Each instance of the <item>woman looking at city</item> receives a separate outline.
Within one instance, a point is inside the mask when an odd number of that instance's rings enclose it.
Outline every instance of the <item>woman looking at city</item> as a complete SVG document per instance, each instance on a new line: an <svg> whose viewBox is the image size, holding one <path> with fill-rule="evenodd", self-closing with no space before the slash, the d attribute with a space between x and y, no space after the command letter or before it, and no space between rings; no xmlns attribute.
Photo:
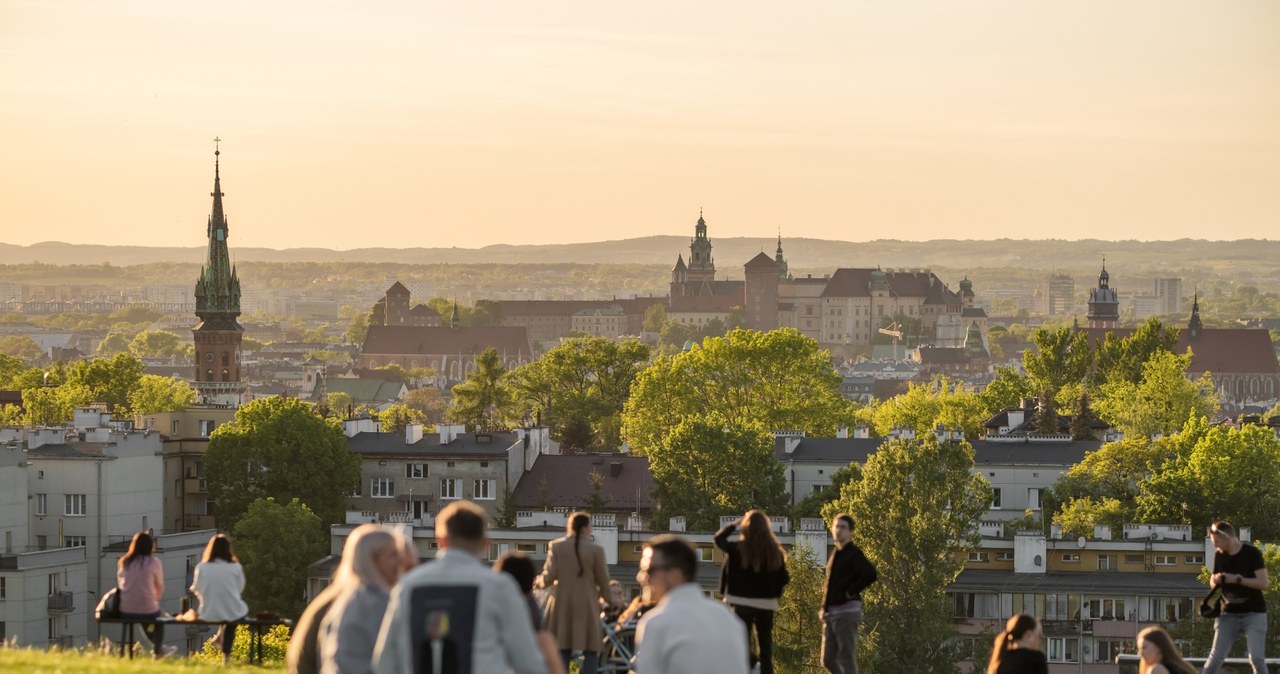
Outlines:
<svg viewBox="0 0 1280 674"><path fill-rule="evenodd" d="M1048 674L1048 664L1046 654L1040 649L1043 636L1041 626L1034 617L1026 614L1013 615L1007 622L1005 630L998 634L995 639L990 662L987 669L987 674Z"/></svg>
<svg viewBox="0 0 1280 674"><path fill-rule="evenodd" d="M398 580L405 568L402 546L392 533L376 525L366 524L356 528L345 543L341 561L332 582L341 588L322 621L318 642L320 654L320 670L322 674L371 674L374 647L390 597L390 589Z"/></svg>
<svg viewBox="0 0 1280 674"><path fill-rule="evenodd" d="M1142 630L1137 637L1138 650L1140 657L1139 674L1198 674L1199 670L1185 661L1166 630L1158 626L1151 626Z"/></svg>
<svg viewBox="0 0 1280 674"><path fill-rule="evenodd" d="M117 582L120 599L120 618L127 620L133 619L140 620L154 619L161 616L160 601L165 588L163 566L160 560L154 556L155 544L153 536L147 532L138 532L133 536L126 554L118 561ZM176 646L163 646L163 625L155 622L143 623L143 632L151 641L155 658L176 652Z"/></svg>
<svg viewBox="0 0 1280 674"><path fill-rule="evenodd" d="M723 527L715 536L713 543L727 555L721 573L720 591L725 601L746 626L749 644L754 632L760 655L750 654L753 668L758 661L760 674L773 674L772 647L773 619L785 586L789 581L785 553L772 531L770 520L762 510L751 510L739 521ZM736 530L741 540L729 540Z"/></svg>
<svg viewBox="0 0 1280 674"><path fill-rule="evenodd" d="M197 597L199 619L207 621L237 621L248 615L248 607L241 597L245 584L243 568L233 553L230 540L221 532L210 539L204 552L202 560L195 568L191 590ZM221 626L213 641L221 646L224 666L229 663L237 627L233 624Z"/></svg>
<svg viewBox="0 0 1280 674"><path fill-rule="evenodd" d="M548 555L537 585L553 590L547 602L547 628L556 636L566 671L573 651L581 651L583 656L582 674L596 674L603 638L603 631L600 621L600 602L610 603L609 580L603 548L592 541L591 515L584 512L574 512L568 519L566 536L555 540L548 545Z"/></svg>

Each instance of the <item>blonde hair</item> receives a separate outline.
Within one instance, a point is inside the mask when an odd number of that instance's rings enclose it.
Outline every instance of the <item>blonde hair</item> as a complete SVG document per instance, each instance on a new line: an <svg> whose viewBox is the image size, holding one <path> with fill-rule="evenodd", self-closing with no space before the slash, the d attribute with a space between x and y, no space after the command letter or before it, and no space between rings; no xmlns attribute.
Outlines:
<svg viewBox="0 0 1280 674"><path fill-rule="evenodd" d="M340 564L334 575L334 584L342 586L365 586L389 588L389 584L378 569L375 559L378 553L389 547L399 555L399 545L396 537L388 531L376 525L366 524L354 529L345 543Z"/></svg>

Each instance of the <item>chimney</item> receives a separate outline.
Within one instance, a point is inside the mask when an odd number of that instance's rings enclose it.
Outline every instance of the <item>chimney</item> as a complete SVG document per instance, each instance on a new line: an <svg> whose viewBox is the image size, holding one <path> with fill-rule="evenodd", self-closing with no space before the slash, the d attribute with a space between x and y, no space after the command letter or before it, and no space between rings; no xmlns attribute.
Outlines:
<svg viewBox="0 0 1280 674"><path fill-rule="evenodd" d="M836 439L847 439L849 436L849 430L847 425L841 425L836 432Z"/></svg>
<svg viewBox="0 0 1280 674"><path fill-rule="evenodd" d="M788 436L784 438L784 450L787 455L792 454L798 446L803 438L800 436Z"/></svg>
<svg viewBox="0 0 1280 674"><path fill-rule="evenodd" d="M411 423L405 426L405 443L408 445L412 445L422 440L423 434L423 424Z"/></svg>
<svg viewBox="0 0 1280 674"><path fill-rule="evenodd" d="M609 470L610 476L615 478L619 477L623 469L623 463L620 461L614 461L610 463Z"/></svg>
<svg viewBox="0 0 1280 674"><path fill-rule="evenodd" d="M1094 530L1094 537L1099 540L1112 540L1111 527L1108 525L1095 525Z"/></svg>
<svg viewBox="0 0 1280 674"><path fill-rule="evenodd" d="M858 424L854 429L854 433L853 437L857 439L869 439L869 428L865 425Z"/></svg>
<svg viewBox="0 0 1280 674"><path fill-rule="evenodd" d="M669 530L672 532L678 532L682 533L685 532L686 520L684 516L676 516L669 519Z"/></svg>

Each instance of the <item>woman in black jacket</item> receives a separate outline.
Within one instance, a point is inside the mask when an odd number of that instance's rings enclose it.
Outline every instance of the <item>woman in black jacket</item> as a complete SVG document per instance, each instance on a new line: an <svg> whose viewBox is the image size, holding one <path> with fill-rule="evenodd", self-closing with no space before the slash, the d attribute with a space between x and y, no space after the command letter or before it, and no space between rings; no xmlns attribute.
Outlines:
<svg viewBox="0 0 1280 674"><path fill-rule="evenodd" d="M715 536L715 545L727 554L722 570L720 591L725 601L746 625L749 642L753 627L759 649L760 674L773 674L772 651L773 618L789 576L786 567L786 555L771 529L769 518L762 510L750 510L741 522L726 525ZM730 537L737 529L740 541L731 541ZM751 657L753 665L758 661L753 653Z"/></svg>

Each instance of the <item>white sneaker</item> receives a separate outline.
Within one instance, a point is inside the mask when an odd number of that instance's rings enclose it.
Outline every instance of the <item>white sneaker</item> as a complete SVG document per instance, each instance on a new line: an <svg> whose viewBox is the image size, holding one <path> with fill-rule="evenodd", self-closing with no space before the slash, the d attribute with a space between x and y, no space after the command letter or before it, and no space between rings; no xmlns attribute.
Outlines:
<svg viewBox="0 0 1280 674"><path fill-rule="evenodd" d="M157 657L166 657L174 655L177 652L178 648L176 645L163 645Z"/></svg>

